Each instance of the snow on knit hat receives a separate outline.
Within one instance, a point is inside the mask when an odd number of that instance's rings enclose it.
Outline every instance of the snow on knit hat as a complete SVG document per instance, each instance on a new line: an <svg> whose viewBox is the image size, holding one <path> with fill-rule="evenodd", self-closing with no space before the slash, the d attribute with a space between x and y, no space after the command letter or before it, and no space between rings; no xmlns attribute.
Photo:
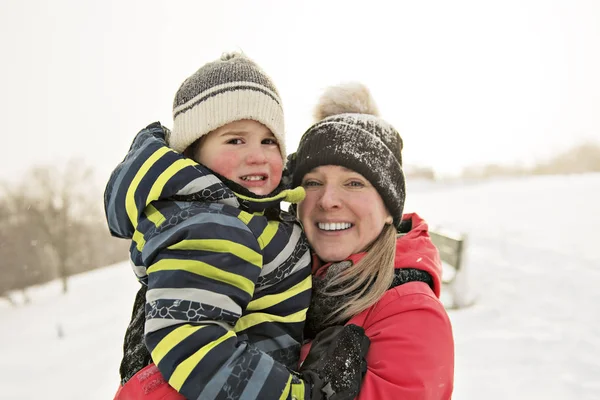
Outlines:
<svg viewBox="0 0 600 400"><path fill-rule="evenodd" d="M367 88L360 83L348 83L326 89L318 102L315 112L316 123L305 132L301 139L296 152L288 157L288 167L293 176L293 186L300 185L304 176L315 168L324 165L336 165L345 167L361 174L377 189L393 219L396 226L400 225L405 199L405 179L403 173L401 152L404 145L400 136L391 125L378 116L377 108Z"/></svg>
<svg viewBox="0 0 600 400"><path fill-rule="evenodd" d="M241 53L225 53L217 60L204 65L182 83L175 96L173 107L173 128L168 139L169 146L178 152L182 152L197 140L212 131L229 123L245 119L250 119L261 123L271 130L278 141L282 156L285 160L284 118L281 99L275 86L271 80L257 64Z"/></svg>

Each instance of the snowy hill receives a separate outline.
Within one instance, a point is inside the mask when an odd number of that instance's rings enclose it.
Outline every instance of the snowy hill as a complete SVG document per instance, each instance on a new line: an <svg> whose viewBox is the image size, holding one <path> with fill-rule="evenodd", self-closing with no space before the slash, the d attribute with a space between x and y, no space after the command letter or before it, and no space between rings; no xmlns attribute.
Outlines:
<svg viewBox="0 0 600 400"><path fill-rule="evenodd" d="M472 184L454 184L450 185L409 183L406 211L417 211L434 226L438 225L467 233L469 237L467 261L472 285L478 296L477 304L471 308L450 311L456 342L456 375L454 400L483 399L600 399L600 253L596 250L600 239L600 174L578 176L529 178ZM137 285L128 263L124 262L72 278L69 293L63 297L56 282L29 290L32 302L15 308L0 302L0 383L2 399L18 400L43 398L52 399L111 399L117 386L122 339Z"/></svg>

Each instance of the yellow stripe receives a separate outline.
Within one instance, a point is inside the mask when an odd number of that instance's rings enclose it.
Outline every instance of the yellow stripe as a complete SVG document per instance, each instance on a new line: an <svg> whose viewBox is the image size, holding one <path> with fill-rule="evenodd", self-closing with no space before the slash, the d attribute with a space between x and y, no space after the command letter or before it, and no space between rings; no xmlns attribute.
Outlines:
<svg viewBox="0 0 600 400"><path fill-rule="evenodd" d="M132 239L136 244L136 246L137 250L141 252L145 244L145 240L143 234L137 230L135 230L133 235Z"/></svg>
<svg viewBox="0 0 600 400"><path fill-rule="evenodd" d="M182 325L172 331L161 340L158 344L153 350L151 354L153 362L158 365L164 356L170 352L174 347L189 336L205 326L200 326Z"/></svg>
<svg viewBox="0 0 600 400"><path fill-rule="evenodd" d="M275 235L277 231L279 226L279 222L277 221L269 221L268 225L259 237L258 240L261 250L265 248L271 241Z"/></svg>
<svg viewBox="0 0 600 400"><path fill-rule="evenodd" d="M176 270L185 271L199 275L222 282L240 289L251 295L254 293L254 282L240 275L228 272L203 262L195 260L167 259L161 259L150 267L147 271L148 275L159 271Z"/></svg>
<svg viewBox="0 0 600 400"><path fill-rule="evenodd" d="M289 289L282 293L270 295L267 295L258 299L252 301L248 304L247 309L249 311L255 311L265 309L282 302L312 287L312 277L308 276L306 279Z"/></svg>
<svg viewBox="0 0 600 400"><path fill-rule="evenodd" d="M154 206L150 204L146 208L145 212L147 219L151 221L156 227L159 227L166 219Z"/></svg>
<svg viewBox="0 0 600 400"><path fill-rule="evenodd" d="M259 199L254 198L245 196L234 192L236 196L242 199L248 200L261 203L277 200L285 201L294 204L298 203L304 199L306 195L305 190L302 186L298 186L298 187L291 189L284 190L277 195L272 197Z"/></svg>
<svg viewBox="0 0 600 400"><path fill-rule="evenodd" d="M172 150L166 147L161 147L152 154L143 164L136 174L127 191L125 202L126 210L131 223L135 227L137 226L138 212L135 202L135 193L141 180L153 165L158 160L165 154Z"/></svg>
<svg viewBox="0 0 600 400"><path fill-rule="evenodd" d="M288 395L289 395L291 387L291 382L292 376L290 375L287 381L283 392L281 396L280 395L280 400L282 400L287 399Z"/></svg>
<svg viewBox="0 0 600 400"><path fill-rule="evenodd" d="M304 399L305 399L306 394L305 393L305 384L302 382L295 384L291 384L291 390L292 398L299 399L297 400Z"/></svg>
<svg viewBox="0 0 600 400"><path fill-rule="evenodd" d="M239 219L247 225L249 224L253 217L253 215L243 211L238 215L238 219Z"/></svg>
<svg viewBox="0 0 600 400"><path fill-rule="evenodd" d="M146 206L153 201L158 199L166 184L174 175L183 169L189 166L198 165L193 160L185 158L186 159L179 159L172 164L165 170L159 176L154 183L148 195L145 205Z"/></svg>
<svg viewBox="0 0 600 400"><path fill-rule="evenodd" d="M169 379L169 384L178 391L180 390L182 386L188 378L191 372L198 364L207 353L220 344L230 338L235 336L234 331L228 331L225 335L215 340L204 346L199 350L178 365Z"/></svg>
<svg viewBox="0 0 600 400"><path fill-rule="evenodd" d="M168 247L168 249L175 250L199 250L223 253L230 253L257 267L262 268L262 255L247 247L239 243L236 243L228 240L216 239L191 239L189 240L182 240L175 244Z"/></svg>
<svg viewBox="0 0 600 400"><path fill-rule="evenodd" d="M146 217L157 227L161 225L165 221L165 217L152 205L148 205L145 210ZM145 239L142 233L135 229L132 239L136 244L137 250L141 252L145 244Z"/></svg>
<svg viewBox="0 0 600 400"><path fill-rule="evenodd" d="M285 197L286 196L281 193L273 197L259 198L250 197L234 192L234 194L238 197L242 199L252 201L250 202L262 203L274 201L281 198Z"/></svg>
<svg viewBox="0 0 600 400"><path fill-rule="evenodd" d="M288 323L301 322L305 321L307 308L297 312L286 316L281 316L264 313L252 313L244 316L239 319L235 326L235 331L239 332L248 329L248 328L261 323L270 322L275 322Z"/></svg>

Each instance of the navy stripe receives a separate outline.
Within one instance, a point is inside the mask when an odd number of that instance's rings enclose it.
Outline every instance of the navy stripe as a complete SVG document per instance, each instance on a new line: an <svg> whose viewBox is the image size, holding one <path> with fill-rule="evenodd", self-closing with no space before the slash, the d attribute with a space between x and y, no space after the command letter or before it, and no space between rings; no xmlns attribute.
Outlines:
<svg viewBox="0 0 600 400"><path fill-rule="evenodd" d="M270 307L263 309L257 310L257 311L275 315L282 315L280 316L290 315L303 309L307 308L310 301L311 292L310 288Z"/></svg>
<svg viewBox="0 0 600 400"><path fill-rule="evenodd" d="M278 337L284 335L289 335L298 340L301 340L304 322L294 322L282 323L262 322L238 333L243 334L248 336L248 339L251 343L264 340L268 338Z"/></svg>
<svg viewBox="0 0 600 400"><path fill-rule="evenodd" d="M281 280L275 284L267 287L255 293L254 299L257 299L263 296L275 294L279 294L284 292L290 288L303 281L310 273L310 265L305 266L294 273L288 276L283 280Z"/></svg>
<svg viewBox="0 0 600 400"><path fill-rule="evenodd" d="M286 386L287 381L290 375L289 371L281 364L276 363L271 370L262 388L258 394L256 398L259 399L271 399L275 398L279 399L284 390ZM310 396L307 396L306 399L310 399ZM291 398L291 392L289 397L287 398Z"/></svg>
<svg viewBox="0 0 600 400"><path fill-rule="evenodd" d="M241 314L229 312L213 305L205 304L193 301L174 299L161 299L153 302L152 307L159 309L168 310L168 315L165 317L161 316L160 313L152 318L150 313L149 317L152 319L169 319L181 321L186 321L190 323L204 323L207 321L219 321L227 323L233 326L239 318Z"/></svg>
<svg viewBox="0 0 600 400"><path fill-rule="evenodd" d="M148 287L151 289L165 289L172 288L176 289L181 288L193 288L211 291L228 297L241 307L245 308L246 304L250 301L251 295L244 291L231 285L215 280L209 278L184 271L158 271L153 273L148 276Z"/></svg>
<svg viewBox="0 0 600 400"><path fill-rule="evenodd" d="M158 254L153 263L163 259L172 259L181 260L183 265L187 261L200 261L233 274L239 275L255 281L260 273L260 267L247 262L233 253L221 253L199 250L164 250Z"/></svg>
<svg viewBox="0 0 600 400"><path fill-rule="evenodd" d="M161 360L158 366L165 379L168 381L177 366L184 360L196 352L200 348L199 344L207 344L223 336L227 332L222 327L215 325L209 325L198 330L174 346ZM146 336L148 337L146 341L151 350L158 345L159 341L154 341L154 332ZM209 377L212 376L211 365L207 364L202 375ZM171 331L180 326L175 326L171 329L167 328L157 332L166 331ZM209 354L215 352L211 351Z"/></svg>
<svg viewBox="0 0 600 400"><path fill-rule="evenodd" d="M160 251L183 240L206 239L216 239L225 240L243 245L250 249L260 253L256 239L254 236L239 219L232 217L226 217L222 215L202 213L194 215L190 217L186 210L183 210L176 215L164 216L169 220L162 224L159 230L159 233L147 241L142 251L145 265L148 265ZM225 258L226 253L215 252ZM180 220L187 217L187 220Z"/></svg>
<svg viewBox="0 0 600 400"><path fill-rule="evenodd" d="M268 226L268 222L266 218L257 216L254 216L247 225L250 230L255 233L256 237L258 238L264 231ZM279 230L282 228L278 228L278 230L276 234L275 233L276 238L279 234L280 236Z"/></svg>
<svg viewBox="0 0 600 400"><path fill-rule="evenodd" d="M134 199L139 215L144 210L152 187L162 173L172 165L176 161L183 157L173 152L167 152L155 161L139 182L134 194ZM165 198L169 196L169 189L172 191L177 189L171 187L175 185L165 184L161 191L166 193L164 196ZM157 198L151 200L156 200L161 198L160 194Z"/></svg>

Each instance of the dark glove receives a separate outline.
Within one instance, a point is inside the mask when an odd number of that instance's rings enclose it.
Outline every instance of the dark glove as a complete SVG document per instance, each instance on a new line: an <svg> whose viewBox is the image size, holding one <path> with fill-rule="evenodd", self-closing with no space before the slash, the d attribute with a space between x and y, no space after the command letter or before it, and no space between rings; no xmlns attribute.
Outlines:
<svg viewBox="0 0 600 400"><path fill-rule="evenodd" d="M363 378L367 370L366 357L370 344L370 340L365 334L363 328L355 325L330 327L319 333L313 342L309 354L300 369L300 373L305 380L312 384L311 400L338 400L353 399L358 396Z"/></svg>

